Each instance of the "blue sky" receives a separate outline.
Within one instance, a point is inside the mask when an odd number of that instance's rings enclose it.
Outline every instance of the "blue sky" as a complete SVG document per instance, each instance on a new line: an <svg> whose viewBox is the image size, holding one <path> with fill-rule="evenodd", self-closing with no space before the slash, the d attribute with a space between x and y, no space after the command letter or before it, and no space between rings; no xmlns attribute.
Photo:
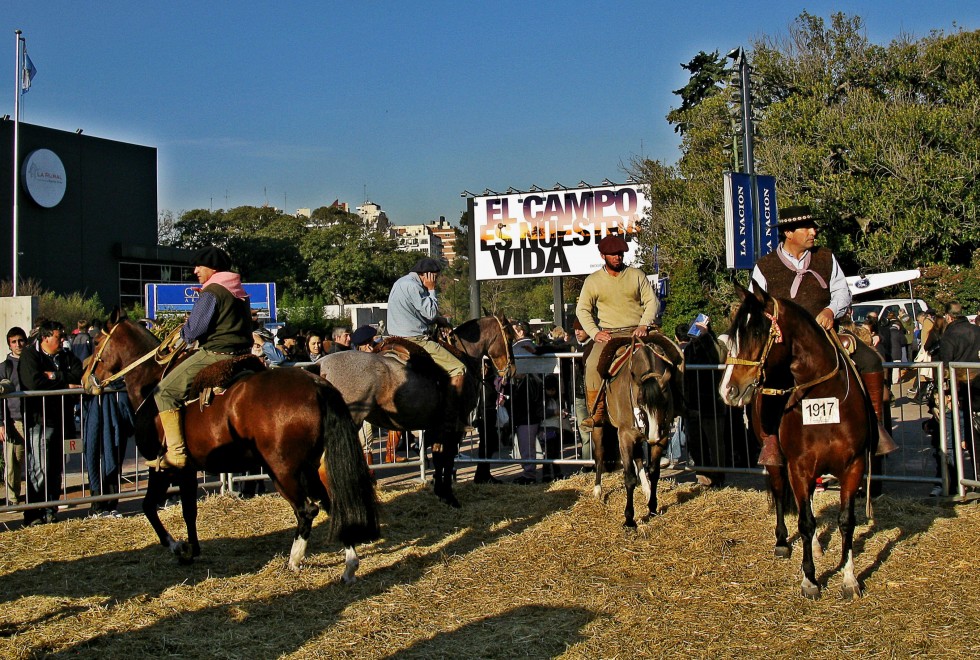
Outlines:
<svg viewBox="0 0 980 660"><path fill-rule="evenodd" d="M466 2L81 2L8 0L0 17L0 55L9 79L0 96L0 114L13 113L14 29L22 29L38 74L23 100L21 118L27 122L158 148L160 210L270 204L290 212L342 200L356 206L367 198L381 205L395 224L425 223L442 215L455 222L466 205L459 192L531 188L626 179L622 166L637 154L674 163L678 156L678 139L663 117L680 101L671 92L687 82L681 66L701 50L725 52L761 35L782 35L803 9L827 20L835 10L863 17L870 40L885 44L904 32L920 38L934 29L980 29L980 1L759 2Z"/></svg>

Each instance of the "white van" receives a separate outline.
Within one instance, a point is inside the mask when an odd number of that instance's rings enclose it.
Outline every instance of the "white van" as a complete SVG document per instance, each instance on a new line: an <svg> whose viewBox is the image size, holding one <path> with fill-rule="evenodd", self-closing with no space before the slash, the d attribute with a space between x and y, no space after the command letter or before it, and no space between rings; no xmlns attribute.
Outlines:
<svg viewBox="0 0 980 660"><path fill-rule="evenodd" d="M913 321L918 313L926 311L928 307L922 299L905 299L887 299L851 302L852 319L857 323L862 323L870 312L876 312L879 319L883 319L888 311L894 311L899 317L903 311Z"/></svg>

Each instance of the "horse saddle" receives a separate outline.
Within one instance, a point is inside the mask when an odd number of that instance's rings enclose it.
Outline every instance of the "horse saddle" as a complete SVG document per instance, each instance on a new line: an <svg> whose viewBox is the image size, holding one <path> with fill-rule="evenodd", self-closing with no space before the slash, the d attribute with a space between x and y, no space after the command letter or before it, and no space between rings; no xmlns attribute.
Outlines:
<svg viewBox="0 0 980 660"><path fill-rule="evenodd" d="M848 355L853 355L856 349L856 343L858 340L855 336L840 331L837 335L840 345Z"/></svg>
<svg viewBox="0 0 980 660"><path fill-rule="evenodd" d="M210 365L197 374L191 384L188 400L199 398L202 410L211 403L213 396L223 394L236 381L244 376L266 370L265 364L257 357L252 355L238 356Z"/></svg>
<svg viewBox="0 0 980 660"><path fill-rule="evenodd" d="M632 353L633 337L615 337L604 345L597 366L597 373L602 379L610 380L614 378L628 361ZM664 360L683 372L684 366L683 355L679 347L671 340L660 332L654 332L643 338L638 338L641 343L652 346L655 352Z"/></svg>
<svg viewBox="0 0 980 660"><path fill-rule="evenodd" d="M388 358L394 359L422 376L434 380L441 386L447 384L449 379L445 370L438 365L424 349L410 340L400 337L389 336L374 346L374 352Z"/></svg>

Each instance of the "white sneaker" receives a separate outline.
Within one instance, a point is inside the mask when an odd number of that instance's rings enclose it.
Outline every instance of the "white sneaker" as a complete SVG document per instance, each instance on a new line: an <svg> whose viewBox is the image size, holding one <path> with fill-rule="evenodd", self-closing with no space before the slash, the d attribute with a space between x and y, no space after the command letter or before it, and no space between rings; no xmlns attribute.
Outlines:
<svg viewBox="0 0 980 660"><path fill-rule="evenodd" d="M671 464L671 459L665 456L663 456L660 460L660 468L666 468L670 466Z"/></svg>

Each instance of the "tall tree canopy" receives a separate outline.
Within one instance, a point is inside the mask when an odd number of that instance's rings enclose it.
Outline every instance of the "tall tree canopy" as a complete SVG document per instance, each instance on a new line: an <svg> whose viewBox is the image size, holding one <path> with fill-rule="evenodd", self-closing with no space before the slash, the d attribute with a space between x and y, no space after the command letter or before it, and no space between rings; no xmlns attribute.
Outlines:
<svg viewBox="0 0 980 660"><path fill-rule="evenodd" d="M977 214L980 139L980 31L935 32L918 40L903 36L884 46L869 43L860 17L834 14L828 24L821 18L803 12L786 35L761 37L747 49L756 118L755 163L757 173L776 176L779 205L810 204L821 218L821 242L833 248L848 275L864 268L873 271L922 267L934 263L968 267L980 243L980 225ZM705 308L718 312L732 297L729 284L735 276L725 269L722 173L729 168L722 148L733 139L732 112L739 102L739 90L731 85L715 93L719 58L701 53L684 68L692 71L692 83L676 92L683 101L667 118L682 134L681 157L675 165L634 159L631 173L649 186L653 206L644 242L658 245L660 262L671 276L673 296L667 319L684 319Z"/></svg>

